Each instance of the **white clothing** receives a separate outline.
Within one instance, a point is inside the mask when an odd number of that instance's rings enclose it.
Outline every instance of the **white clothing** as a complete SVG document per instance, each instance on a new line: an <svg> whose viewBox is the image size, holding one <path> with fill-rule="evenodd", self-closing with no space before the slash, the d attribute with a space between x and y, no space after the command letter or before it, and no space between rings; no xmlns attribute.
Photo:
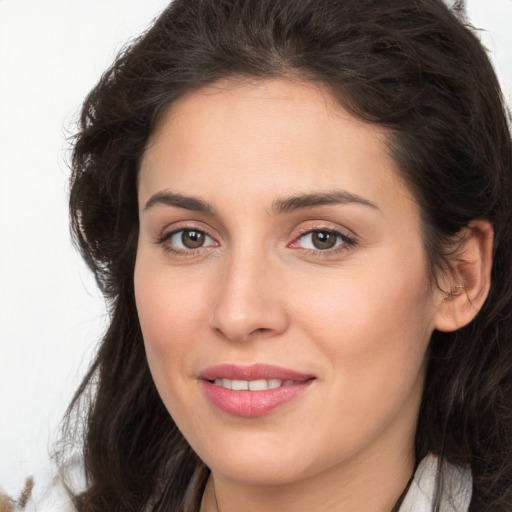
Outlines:
<svg viewBox="0 0 512 512"><path fill-rule="evenodd" d="M430 454L419 464L405 498L398 512L431 512L432 502L435 488L437 472L437 458ZM441 498L441 512L467 512L471 500L472 490L472 479L469 469L462 469L446 464L444 478L446 489ZM59 477L51 480L49 484L45 486L36 481L33 496L22 512L76 512L70 499ZM78 471L73 471L74 482L84 481Z"/></svg>
<svg viewBox="0 0 512 512"><path fill-rule="evenodd" d="M428 454L420 463L415 473L409 489L398 512L431 512L432 508L432 502L435 490L437 471L437 457ZM472 491L472 480L469 468L459 468L446 463L444 469L444 480L445 488L442 494L440 512L467 512L471 501Z"/></svg>

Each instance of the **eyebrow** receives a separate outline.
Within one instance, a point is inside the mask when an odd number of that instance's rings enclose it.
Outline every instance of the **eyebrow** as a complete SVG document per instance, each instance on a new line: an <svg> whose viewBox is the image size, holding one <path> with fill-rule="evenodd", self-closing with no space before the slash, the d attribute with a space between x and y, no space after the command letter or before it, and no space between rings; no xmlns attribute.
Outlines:
<svg viewBox="0 0 512 512"><path fill-rule="evenodd" d="M293 212L297 210L312 208L320 206L335 204L358 204L378 210L380 210L376 204L360 196L344 191L327 192L303 194L276 199L273 203L271 209L271 213L276 214L284 214ZM171 206L199 212L214 213L214 208L204 200L197 198L167 191L162 191L153 195L146 203L144 209L148 210L158 205Z"/></svg>
<svg viewBox="0 0 512 512"><path fill-rule="evenodd" d="M168 192L169 191L163 191L155 194L148 200L144 208L146 211L158 205L172 206L190 210L211 213L213 213L213 208L206 202L198 198L187 196L181 194Z"/></svg>
<svg viewBox="0 0 512 512"><path fill-rule="evenodd" d="M306 209L321 206L335 204L358 204L380 210L376 204L360 196L344 191L333 191L320 193L302 194L285 198L276 199L272 206L272 212L279 214L288 213L301 209Z"/></svg>

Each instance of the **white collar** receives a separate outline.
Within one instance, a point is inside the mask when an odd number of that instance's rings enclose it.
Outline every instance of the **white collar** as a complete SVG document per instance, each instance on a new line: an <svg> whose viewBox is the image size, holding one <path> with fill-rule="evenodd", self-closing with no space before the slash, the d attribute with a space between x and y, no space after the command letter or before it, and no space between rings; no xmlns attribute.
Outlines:
<svg viewBox="0 0 512 512"><path fill-rule="evenodd" d="M416 471L406 496L398 512L432 512L432 500L434 495L438 466L438 458L433 455L429 455L421 461ZM442 494L440 512L467 512L471 500L472 488L472 481L471 474L468 468L464 469L445 463L443 472L445 487ZM31 500L24 512L64 512L75 512L70 498L61 482L53 480L52 485L48 487L42 486L44 491L39 493L40 486L36 484L35 500ZM35 502L39 502L39 507L35 506Z"/></svg>
<svg viewBox="0 0 512 512"><path fill-rule="evenodd" d="M405 498L398 512L432 512L433 497L435 493L436 481L438 473L438 458L433 455L428 455L420 463L415 473L409 489ZM441 501L440 512L467 512L470 504L472 493L472 478L469 468L460 468L445 462L443 466L443 479L444 487L441 494Z"/></svg>

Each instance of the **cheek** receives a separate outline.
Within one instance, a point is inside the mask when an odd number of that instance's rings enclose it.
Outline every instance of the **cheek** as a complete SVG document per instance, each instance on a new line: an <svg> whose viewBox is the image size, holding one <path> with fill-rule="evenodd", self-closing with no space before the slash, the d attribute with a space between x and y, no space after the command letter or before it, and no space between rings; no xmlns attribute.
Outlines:
<svg viewBox="0 0 512 512"><path fill-rule="evenodd" d="M152 261L141 250L137 257L134 278L135 299L147 357L152 376L164 402L168 406L173 403L177 394L170 392L171 388L179 387L183 379L183 374L188 366L187 362L193 352L190 340L200 340L199 332L201 324L200 319L204 314L199 301L199 291L179 276L169 276L169 269Z"/></svg>
<svg viewBox="0 0 512 512"><path fill-rule="evenodd" d="M420 253L409 262L390 258L395 264L386 265L384 256L379 260L384 265L371 269L368 265L363 273L347 273L347 277L331 285L326 281L319 281L317 290L309 288L310 299L302 310L294 315L302 320L303 329L310 333L309 338L316 339L329 364L330 370L326 375L332 395L329 399L341 404L338 412L344 423L349 422L353 424L353 432L361 432L361 422L378 421L387 416L391 417L407 402L412 394L419 400L422 388L425 355L433 329L434 307L430 296L427 276Z"/></svg>
<svg viewBox="0 0 512 512"><path fill-rule="evenodd" d="M201 279L189 275L185 272L174 272L166 266L153 261L142 252L138 255L135 269L134 284L137 309L144 338L147 349L160 353L180 351L180 344L186 345L190 344L190 334L200 330L205 321L206 307L206 293L209 286L205 285L204 275Z"/></svg>
<svg viewBox="0 0 512 512"><path fill-rule="evenodd" d="M188 364L186 360L190 353L182 335L186 323L194 322L184 322L183 318L189 318L187 303L182 297L178 301L176 291L159 276L140 266L135 270L135 293L137 309L142 332L147 360L154 383L163 403L176 423L182 422L184 418L190 417L193 411L188 410L186 405L180 397L186 396L186 391L183 387L184 380L183 373Z"/></svg>
<svg viewBox="0 0 512 512"><path fill-rule="evenodd" d="M333 352L340 355L354 353L371 355L376 351L384 352L393 345L406 349L409 342L412 346L422 345L421 340L429 338L434 326L434 303L431 296L422 248L418 246L414 251L397 250L389 251L376 251L369 262L363 261L355 261L353 267L342 270L339 274L303 284L301 288L307 290L307 295L302 302L303 310L294 314L298 318L304 318L310 329L315 329L319 338L331 339ZM341 344L344 348L337 351Z"/></svg>
<svg viewBox="0 0 512 512"><path fill-rule="evenodd" d="M201 446L203 439L208 438L208 432L204 432L206 422L198 416L197 398L198 388L193 370L196 366L198 354L204 353L206 319L208 318L208 291L214 285L205 279L188 279L183 272L174 272L168 268L156 265L153 261L146 261L143 254L138 257L135 270L134 282L136 302L149 367L157 390L170 415L192 446Z"/></svg>

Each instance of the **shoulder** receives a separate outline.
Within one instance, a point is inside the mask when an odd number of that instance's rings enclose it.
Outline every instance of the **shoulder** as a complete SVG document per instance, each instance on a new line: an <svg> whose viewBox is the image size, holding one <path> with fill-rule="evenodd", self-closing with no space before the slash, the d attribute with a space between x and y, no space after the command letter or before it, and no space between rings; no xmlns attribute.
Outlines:
<svg viewBox="0 0 512 512"><path fill-rule="evenodd" d="M400 512L431 512L435 491L440 471L438 458L433 455L429 455L419 464L408 492L400 508ZM444 512L467 512L471 501L472 491L472 477L469 469L457 467L445 462L442 467L443 489L441 496L441 505L440 509Z"/></svg>

